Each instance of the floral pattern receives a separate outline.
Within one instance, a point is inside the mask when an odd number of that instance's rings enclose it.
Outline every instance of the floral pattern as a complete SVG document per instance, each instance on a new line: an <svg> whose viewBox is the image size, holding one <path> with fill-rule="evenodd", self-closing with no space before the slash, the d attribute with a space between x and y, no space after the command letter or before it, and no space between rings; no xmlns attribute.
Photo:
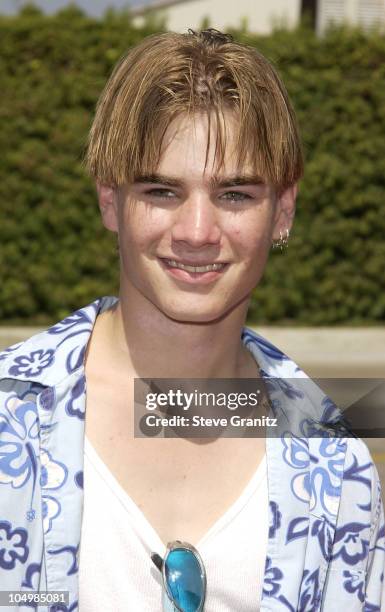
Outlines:
<svg viewBox="0 0 385 612"><path fill-rule="evenodd" d="M14 365L10 368L9 373L13 376L23 375L23 376L27 377L41 374L42 371L52 365L54 361L54 354L53 350L43 350L39 349L34 351L27 355L23 355L14 359Z"/></svg>
<svg viewBox="0 0 385 612"><path fill-rule="evenodd" d="M37 469L37 461L35 451L35 442L38 438L39 433L37 407L35 403L21 400L12 394L5 402L4 409L0 416L0 430L1 434L0 445L0 484L10 483L14 488L23 487L31 477L35 480Z"/></svg>
<svg viewBox="0 0 385 612"><path fill-rule="evenodd" d="M350 593L355 593L360 601L360 602L364 602L365 596L365 583L364 579L365 577L363 573L358 571L344 570L343 575L345 579L343 584L346 591Z"/></svg>
<svg viewBox="0 0 385 612"><path fill-rule="evenodd" d="M270 501L269 504L270 515L271 517L269 528L269 538L274 538L276 533L279 529L281 525L281 519L282 515L278 508L278 504L274 501Z"/></svg>
<svg viewBox="0 0 385 612"><path fill-rule="evenodd" d="M18 528L12 529L12 524L7 521L0 521L0 567L6 570L10 570L14 568L17 562L24 564L28 558L29 550L27 545L28 533L24 528Z"/></svg>
<svg viewBox="0 0 385 612"><path fill-rule="evenodd" d="M344 605L351 612L380 612L384 577L385 551L384 515L378 474L365 444L342 429L333 431L329 426L341 423L341 413L332 401L318 390L314 398L304 381L312 382L295 363L267 340L245 327L241 339L256 359L270 397L273 413L283 417L284 426L279 436L266 438L269 493L269 526L264 579L260 611L332 612L336 600L340 609ZM103 297L67 317L47 330L0 353L0 571L0 584L3 590L38 589L45 590L59 583L70 593L69 606L57 605L50 607L50 612L74 612L78 610L78 559L83 498L83 467L86 388L84 366L84 355L97 315L117 303L115 297ZM296 423L295 433L289 426Z"/></svg>
<svg viewBox="0 0 385 612"><path fill-rule="evenodd" d="M70 394L70 398L66 405L66 410L68 415L84 420L85 418L85 409L84 402L79 402L79 405L77 407L77 400L84 398L85 386L85 378L83 375L76 383L72 389Z"/></svg>

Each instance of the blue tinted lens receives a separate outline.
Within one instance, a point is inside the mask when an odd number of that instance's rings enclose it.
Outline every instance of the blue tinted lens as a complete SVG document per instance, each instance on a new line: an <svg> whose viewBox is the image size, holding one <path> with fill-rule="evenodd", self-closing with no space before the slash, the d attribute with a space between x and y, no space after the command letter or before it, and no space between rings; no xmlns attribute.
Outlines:
<svg viewBox="0 0 385 612"><path fill-rule="evenodd" d="M175 549L170 551L165 561L165 572L168 590L176 605L184 612L195 612L199 611L205 597L204 588L204 580L198 560L191 550L184 549Z"/></svg>

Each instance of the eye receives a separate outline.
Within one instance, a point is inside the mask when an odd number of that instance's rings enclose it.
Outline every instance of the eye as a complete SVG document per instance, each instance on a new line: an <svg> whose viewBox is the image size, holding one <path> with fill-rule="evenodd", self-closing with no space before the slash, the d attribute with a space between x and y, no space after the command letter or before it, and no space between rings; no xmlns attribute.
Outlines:
<svg viewBox="0 0 385 612"><path fill-rule="evenodd" d="M169 195L165 195L168 194L172 194L172 196L175 196L173 192L167 189L161 188L156 188L146 191L147 196L148 195L166 199L170 199Z"/></svg>
<svg viewBox="0 0 385 612"><path fill-rule="evenodd" d="M243 201L248 199L252 199L251 196L245 193L241 192L231 191L232 192L227 192L223 195L226 196L233 196L231 197L225 197L224 199L230 202L236 202Z"/></svg>

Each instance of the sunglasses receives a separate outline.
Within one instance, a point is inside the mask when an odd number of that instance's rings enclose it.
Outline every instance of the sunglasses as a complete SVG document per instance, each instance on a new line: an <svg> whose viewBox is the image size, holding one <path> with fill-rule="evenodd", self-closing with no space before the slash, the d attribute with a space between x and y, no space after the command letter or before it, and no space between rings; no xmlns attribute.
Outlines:
<svg viewBox="0 0 385 612"><path fill-rule="evenodd" d="M176 540L168 544L166 553L163 560L157 553L151 553L151 559L155 565L162 574L163 580L163 607L165 612L202 612L206 594L206 574L203 562L197 550L190 544Z"/></svg>

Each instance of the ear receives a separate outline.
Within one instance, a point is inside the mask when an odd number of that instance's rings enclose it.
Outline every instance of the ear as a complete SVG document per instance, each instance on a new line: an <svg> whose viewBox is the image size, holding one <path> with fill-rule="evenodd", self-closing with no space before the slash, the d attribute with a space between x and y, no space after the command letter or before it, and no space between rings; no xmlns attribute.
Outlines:
<svg viewBox="0 0 385 612"><path fill-rule="evenodd" d="M273 225L272 239L277 240L280 238L280 231L286 237L286 230L290 231L294 220L296 204L296 199L298 192L298 185L297 183L290 186L276 196L276 200L275 215Z"/></svg>
<svg viewBox="0 0 385 612"><path fill-rule="evenodd" d="M117 192L117 188L97 182L96 185L99 206L104 226L112 232L118 232L118 213Z"/></svg>

